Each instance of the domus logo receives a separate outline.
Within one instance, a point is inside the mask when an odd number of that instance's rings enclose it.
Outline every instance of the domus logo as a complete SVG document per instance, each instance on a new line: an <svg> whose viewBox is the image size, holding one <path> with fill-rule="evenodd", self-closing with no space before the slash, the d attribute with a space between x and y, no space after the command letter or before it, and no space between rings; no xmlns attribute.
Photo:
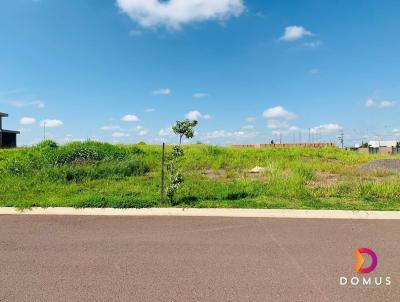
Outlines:
<svg viewBox="0 0 400 302"><path fill-rule="evenodd" d="M357 261L355 268L356 272L364 274L373 272L377 266L378 262L378 259L376 253L372 250L368 248L359 248L355 250L355 254ZM365 260L362 254L369 255L370 259L371 259L370 264L369 266L365 267L363 267Z"/></svg>
<svg viewBox="0 0 400 302"><path fill-rule="evenodd" d="M342 287L347 285L352 286L389 286L391 283L391 276L364 276L364 274L368 274L374 272L378 265L378 257L376 253L372 249L368 248L357 248L354 252L356 258L355 271L359 274L363 274L363 277L357 276L341 276L339 282Z"/></svg>

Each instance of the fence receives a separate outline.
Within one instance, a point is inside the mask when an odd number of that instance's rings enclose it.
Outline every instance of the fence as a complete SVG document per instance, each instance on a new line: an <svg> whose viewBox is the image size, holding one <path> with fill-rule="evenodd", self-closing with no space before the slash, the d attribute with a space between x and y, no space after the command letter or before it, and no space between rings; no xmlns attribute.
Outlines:
<svg viewBox="0 0 400 302"><path fill-rule="evenodd" d="M232 147L245 148L292 148L296 147L311 148L316 148L333 147L337 147L336 144L332 143L306 143L302 144L250 144L236 145L232 145Z"/></svg>

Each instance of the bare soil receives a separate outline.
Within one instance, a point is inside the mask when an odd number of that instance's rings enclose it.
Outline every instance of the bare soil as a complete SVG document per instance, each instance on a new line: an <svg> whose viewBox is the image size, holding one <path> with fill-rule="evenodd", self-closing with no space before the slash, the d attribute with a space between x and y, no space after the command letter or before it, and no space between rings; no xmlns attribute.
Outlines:
<svg viewBox="0 0 400 302"><path fill-rule="evenodd" d="M338 183L339 179L339 175L331 173L325 172L318 172L317 171L315 180L308 182L308 186L312 188L319 188L317 187L327 188L335 186Z"/></svg>
<svg viewBox="0 0 400 302"><path fill-rule="evenodd" d="M383 171L389 171L396 172L400 173L400 159L386 159L384 160L376 160L363 165L358 169L362 172L364 172Z"/></svg>

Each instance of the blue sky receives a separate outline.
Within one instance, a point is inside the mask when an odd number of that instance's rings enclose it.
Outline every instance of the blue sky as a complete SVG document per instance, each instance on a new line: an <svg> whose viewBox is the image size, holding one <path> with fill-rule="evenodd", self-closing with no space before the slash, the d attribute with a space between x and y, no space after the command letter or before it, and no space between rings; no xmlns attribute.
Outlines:
<svg viewBox="0 0 400 302"><path fill-rule="evenodd" d="M175 120L187 117L199 119L198 133L194 140L215 144L248 143L265 143L281 135L284 142L308 141L310 130L313 141L337 141L338 135L343 129L347 146L370 139L400 139L399 109L400 103L400 22L398 1L346 1L186 0L159 1L154 0L87 0L5 0L0 2L0 111L9 113L10 117L4 121L4 128L21 129L19 143L26 146L42 140L44 120L48 137L63 142L88 138L112 142L131 143L142 141L150 143L173 142L169 127Z"/></svg>

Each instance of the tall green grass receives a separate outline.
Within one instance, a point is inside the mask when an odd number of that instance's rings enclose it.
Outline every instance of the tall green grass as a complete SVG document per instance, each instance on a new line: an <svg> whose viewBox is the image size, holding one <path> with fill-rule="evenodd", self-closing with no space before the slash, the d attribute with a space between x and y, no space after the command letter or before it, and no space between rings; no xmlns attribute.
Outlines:
<svg viewBox="0 0 400 302"><path fill-rule="evenodd" d="M212 207L299 208L370 209L400 209L400 179L397 173L361 173L359 166L372 160L388 157L356 153L333 148L309 149L305 148L265 149L236 148L201 145L185 146L185 157L181 164L181 168L185 176L185 181L172 204L160 204L161 146L139 144L135 145L117 145L95 142L72 143L60 146L48 140L36 146L9 150L0 150L0 206L30 207L35 206L116 207L147 207L170 206ZM256 166L265 167L265 171L262 175L252 176L247 171Z"/></svg>

